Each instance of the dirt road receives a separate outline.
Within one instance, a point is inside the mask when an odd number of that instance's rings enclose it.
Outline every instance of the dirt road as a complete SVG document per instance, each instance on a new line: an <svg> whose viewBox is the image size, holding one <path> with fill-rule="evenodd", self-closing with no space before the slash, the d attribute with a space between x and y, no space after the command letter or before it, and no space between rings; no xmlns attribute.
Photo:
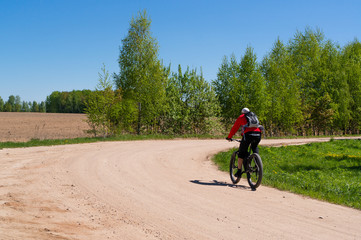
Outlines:
<svg viewBox="0 0 361 240"><path fill-rule="evenodd" d="M209 159L212 154L238 145L221 140L169 140L163 141L108 142L61 146L0 150L0 240L49 239L82 239L87 240L118 239L288 239L361 239L361 211L314 200L262 186L256 191L251 191L245 179L236 186L231 185L228 174L219 171ZM263 140L261 144L282 144L283 140ZM301 140L288 140L296 144ZM325 139L314 139L310 141L321 141Z"/></svg>

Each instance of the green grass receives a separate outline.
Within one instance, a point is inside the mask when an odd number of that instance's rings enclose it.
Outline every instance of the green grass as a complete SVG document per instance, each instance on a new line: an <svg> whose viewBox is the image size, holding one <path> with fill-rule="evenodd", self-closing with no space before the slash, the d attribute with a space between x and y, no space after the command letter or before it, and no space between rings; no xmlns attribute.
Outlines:
<svg viewBox="0 0 361 240"><path fill-rule="evenodd" d="M88 143L106 141L128 141L137 140L160 139L167 139L171 138L171 137L160 135L123 135L121 136L104 138L102 137L84 138L64 139L46 140L42 140L34 139L27 142L0 142L0 149L5 148L17 148L26 147L47 146L58 145L73 144Z"/></svg>
<svg viewBox="0 0 361 240"><path fill-rule="evenodd" d="M276 147L260 147L260 154L262 158L264 169L264 176L261 184L284 190L326 201L359 209L361 208L361 140L331 140L330 142L318 143L314 143L305 145ZM214 161L218 164L220 169L224 171L228 171L229 161L231 155L234 150L230 150L232 151L220 153L214 157Z"/></svg>
<svg viewBox="0 0 361 240"><path fill-rule="evenodd" d="M199 135L178 135L180 136L172 135L134 135L129 134L125 135L119 135L121 136L103 138L103 137L84 138L64 139L46 140L42 140L34 139L30 141L26 142L0 142L0 149L7 148L19 148L26 147L47 146L73 144L88 143L104 141L124 141L147 140L161 140L170 139L185 138L189 139L193 138L198 139L224 138L223 136Z"/></svg>

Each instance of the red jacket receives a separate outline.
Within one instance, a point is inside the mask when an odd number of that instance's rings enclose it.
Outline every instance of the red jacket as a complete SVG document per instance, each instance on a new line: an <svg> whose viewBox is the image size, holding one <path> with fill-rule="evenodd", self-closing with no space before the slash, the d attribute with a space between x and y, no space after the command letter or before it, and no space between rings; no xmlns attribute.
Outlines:
<svg viewBox="0 0 361 240"><path fill-rule="evenodd" d="M239 116L235 122L228 136L228 138L232 138L235 133L237 132L240 127L246 125L248 123L246 118L245 115L246 114L243 114ZM249 132L253 131L257 132L261 132L261 129L259 128L245 128L243 133L242 131L242 137L243 135L243 134Z"/></svg>

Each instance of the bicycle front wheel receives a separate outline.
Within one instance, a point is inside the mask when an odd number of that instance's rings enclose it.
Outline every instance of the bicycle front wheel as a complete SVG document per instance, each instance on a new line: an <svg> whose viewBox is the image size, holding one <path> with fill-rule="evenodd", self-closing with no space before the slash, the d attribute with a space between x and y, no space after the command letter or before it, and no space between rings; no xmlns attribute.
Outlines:
<svg viewBox="0 0 361 240"><path fill-rule="evenodd" d="M256 188L260 186L262 180L263 174L263 164L260 155L256 153L253 153L247 160L247 167L246 171L247 173L247 179L249 184L251 188L255 190Z"/></svg>
<svg viewBox="0 0 361 240"><path fill-rule="evenodd" d="M235 175L238 170L238 151L234 151L236 152L233 152L232 156L231 156L229 172L230 172L230 177L233 184L237 184L240 181L241 177L239 177L235 176Z"/></svg>

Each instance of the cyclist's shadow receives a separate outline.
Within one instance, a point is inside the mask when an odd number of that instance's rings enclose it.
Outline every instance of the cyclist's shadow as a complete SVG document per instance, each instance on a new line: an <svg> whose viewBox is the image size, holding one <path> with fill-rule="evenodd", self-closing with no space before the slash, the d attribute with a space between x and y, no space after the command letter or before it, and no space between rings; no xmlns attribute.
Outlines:
<svg viewBox="0 0 361 240"><path fill-rule="evenodd" d="M227 187L238 188L247 190L251 190L251 188L247 186L242 185L230 184L226 182L220 182L216 180L210 181L194 180L190 180L190 182L195 184L209 186L220 186Z"/></svg>

